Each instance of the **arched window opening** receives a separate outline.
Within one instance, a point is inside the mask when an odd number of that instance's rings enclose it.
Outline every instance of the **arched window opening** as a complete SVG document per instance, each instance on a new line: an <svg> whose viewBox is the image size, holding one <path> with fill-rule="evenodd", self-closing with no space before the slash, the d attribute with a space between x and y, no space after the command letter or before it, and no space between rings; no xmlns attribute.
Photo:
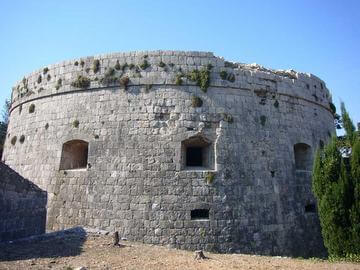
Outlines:
<svg viewBox="0 0 360 270"><path fill-rule="evenodd" d="M182 155L182 169L214 169L214 156L213 145L206 139L200 136L195 136L183 141L181 145Z"/></svg>
<svg viewBox="0 0 360 270"><path fill-rule="evenodd" d="M88 142L80 140L72 140L63 144L62 151L60 167L60 170L65 170L78 169L85 168L87 167L88 159Z"/></svg>
<svg viewBox="0 0 360 270"><path fill-rule="evenodd" d="M310 171L312 167L312 162L311 147L308 145L304 143L299 143L294 145L295 166L295 169L298 170L305 170Z"/></svg>

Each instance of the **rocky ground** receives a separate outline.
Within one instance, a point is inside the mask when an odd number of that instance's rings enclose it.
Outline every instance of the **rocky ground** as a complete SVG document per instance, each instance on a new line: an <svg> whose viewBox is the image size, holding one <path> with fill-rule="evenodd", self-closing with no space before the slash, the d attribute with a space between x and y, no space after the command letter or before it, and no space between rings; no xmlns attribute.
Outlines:
<svg viewBox="0 0 360 270"><path fill-rule="evenodd" d="M177 269L181 270L194 269L204 270L211 269L221 270L236 269L270 270L291 269L297 270L314 269L334 269L343 270L360 269L360 264L344 263L331 263L327 261L296 259L279 257L256 256L236 254L217 254L205 252L206 260L194 260L194 252L174 249L125 241L120 241L121 246L113 246L113 239L111 235L89 233L79 228L77 229L63 232L12 243L0 244L0 269L62 269L67 270L83 268L84 269L127 269L132 270L147 269Z"/></svg>

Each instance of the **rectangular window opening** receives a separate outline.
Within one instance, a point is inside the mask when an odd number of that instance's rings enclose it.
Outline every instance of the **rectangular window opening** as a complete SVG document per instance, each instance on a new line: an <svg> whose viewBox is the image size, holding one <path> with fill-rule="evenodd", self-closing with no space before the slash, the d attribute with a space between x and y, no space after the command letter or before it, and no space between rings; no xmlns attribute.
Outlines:
<svg viewBox="0 0 360 270"><path fill-rule="evenodd" d="M186 150L186 166L191 167L202 167L203 165L203 148L201 147L188 147Z"/></svg>
<svg viewBox="0 0 360 270"><path fill-rule="evenodd" d="M193 209L195 210L191 210L191 220L209 220L209 210L207 209Z"/></svg>
<svg viewBox="0 0 360 270"><path fill-rule="evenodd" d="M316 212L316 208L315 204L308 204L306 205L305 206L305 213L314 213Z"/></svg>

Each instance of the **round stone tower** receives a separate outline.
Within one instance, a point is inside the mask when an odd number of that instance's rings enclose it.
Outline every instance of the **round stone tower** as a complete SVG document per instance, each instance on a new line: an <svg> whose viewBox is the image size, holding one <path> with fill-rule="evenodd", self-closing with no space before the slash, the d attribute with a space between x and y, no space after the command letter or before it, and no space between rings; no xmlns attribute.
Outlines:
<svg viewBox="0 0 360 270"><path fill-rule="evenodd" d="M119 232L122 236L132 240L187 249L201 249L217 251L300 256L314 256L324 252L315 201L311 191L311 168L315 150L326 143L334 131L333 116L329 105L331 98L325 83L314 75L287 70L271 70L258 65L228 62L207 52L146 51L142 52L116 53L76 59L48 66L25 77L13 88L10 120L3 159L6 164L48 192L47 229L54 230L78 225Z"/></svg>

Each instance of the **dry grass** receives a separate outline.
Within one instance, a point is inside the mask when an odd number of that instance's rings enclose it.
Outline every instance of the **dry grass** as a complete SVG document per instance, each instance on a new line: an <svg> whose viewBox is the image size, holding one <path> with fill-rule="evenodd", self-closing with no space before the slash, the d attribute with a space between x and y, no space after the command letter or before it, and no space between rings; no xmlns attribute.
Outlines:
<svg viewBox="0 0 360 270"><path fill-rule="evenodd" d="M221 270L236 269L269 270L292 269L296 270L315 269L330 269L345 270L360 269L360 264L342 263L330 263L326 261L294 259L278 257L256 256L236 254L216 254L205 252L208 259L204 260L194 260L194 253L190 251L177 250L168 248L137 243L121 241L123 245L115 248L112 244L112 237L101 235L89 235L85 237L70 235L64 238L58 239L18 243L14 244L0 245L0 269L74 269L83 265L89 269L122 269L135 270L144 269L148 270L153 269L159 270L164 269L192 270L196 269L201 270L210 270L208 269Z"/></svg>

